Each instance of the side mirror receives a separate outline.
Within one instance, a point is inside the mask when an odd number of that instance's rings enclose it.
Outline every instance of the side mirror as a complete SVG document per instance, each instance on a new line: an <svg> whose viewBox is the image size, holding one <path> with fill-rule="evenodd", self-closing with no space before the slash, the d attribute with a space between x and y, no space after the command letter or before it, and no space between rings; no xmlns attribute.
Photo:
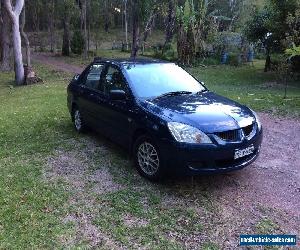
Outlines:
<svg viewBox="0 0 300 250"><path fill-rule="evenodd" d="M205 82L201 81L200 83L204 86L205 86Z"/></svg>
<svg viewBox="0 0 300 250"><path fill-rule="evenodd" d="M73 78L73 80L77 81L79 78L80 74L76 74Z"/></svg>
<svg viewBox="0 0 300 250"><path fill-rule="evenodd" d="M126 99L126 95L125 91L121 90L111 90L110 93L110 99L113 100L124 100Z"/></svg>

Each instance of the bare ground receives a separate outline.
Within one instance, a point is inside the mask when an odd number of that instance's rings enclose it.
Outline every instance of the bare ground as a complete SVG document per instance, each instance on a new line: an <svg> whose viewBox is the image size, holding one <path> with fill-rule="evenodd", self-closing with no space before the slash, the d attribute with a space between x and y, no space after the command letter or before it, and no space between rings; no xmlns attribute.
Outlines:
<svg viewBox="0 0 300 250"><path fill-rule="evenodd" d="M58 56L53 55L53 53L33 53L32 55L32 59L37 62L50 66L54 69L58 71L64 71L70 73L78 74L82 72L83 70L83 68L79 66L68 64L64 61L64 59Z"/></svg>
<svg viewBox="0 0 300 250"><path fill-rule="evenodd" d="M292 234L300 235L300 121L295 119L274 117L268 114L260 113L264 130L264 139L261 154L257 161L243 170L223 175L196 177L194 179L170 180L165 183L157 185L143 181L135 172L130 172L137 181L132 187L133 190L150 190L162 197L160 205L161 209L168 209L172 207L191 207L196 211L198 218L194 223L200 223L204 226L202 233L185 233L175 230L170 230L165 234L165 238L180 243L183 248L192 249L199 249L204 242L210 241L214 242L223 249L237 249L239 235L243 233L266 232ZM122 190L125 186L116 177L112 170L111 163L116 155L123 161L123 165L131 165L126 157L104 140L86 137L84 148L76 147L70 152L58 151L49 159L45 174L46 181L54 181L63 180L72 194L68 204L73 208L63 221L74 224L75 235L66 238L62 236L61 240L66 247L71 247L86 241L89 247L101 247L109 249L127 248L119 242L115 240L114 235L105 231L93 224L94 218L99 216L100 205L95 197ZM35 60L48 64L69 72L77 72L78 68L47 57L33 56ZM134 226L142 228L150 223L149 219L136 217L125 212L123 216L124 225L130 228ZM125 170L120 165L117 176L127 178ZM182 217L177 219L177 224L192 223L186 220ZM139 243L133 243L131 247L150 249ZM143 201L145 209L148 209L147 198Z"/></svg>

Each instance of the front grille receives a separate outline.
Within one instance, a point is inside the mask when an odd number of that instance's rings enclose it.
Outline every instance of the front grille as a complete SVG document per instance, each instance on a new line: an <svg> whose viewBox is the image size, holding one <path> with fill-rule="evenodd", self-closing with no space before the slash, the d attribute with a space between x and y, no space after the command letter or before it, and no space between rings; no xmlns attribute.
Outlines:
<svg viewBox="0 0 300 250"><path fill-rule="evenodd" d="M220 138L225 141L239 141L240 139L240 135L239 130L232 130L230 131L218 132L214 134L216 135Z"/></svg>
<svg viewBox="0 0 300 250"><path fill-rule="evenodd" d="M245 136L247 137L250 136L251 132L252 133L254 126L254 124L252 124L248 126L242 128L243 131Z"/></svg>

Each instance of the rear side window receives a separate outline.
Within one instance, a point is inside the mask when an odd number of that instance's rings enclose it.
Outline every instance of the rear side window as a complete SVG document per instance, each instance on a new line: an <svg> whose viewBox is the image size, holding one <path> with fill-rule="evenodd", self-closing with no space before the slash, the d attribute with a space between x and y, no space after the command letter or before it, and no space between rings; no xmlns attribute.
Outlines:
<svg viewBox="0 0 300 250"><path fill-rule="evenodd" d="M95 64L93 65L92 65L86 75L84 81L83 79L83 84L87 87L93 89L101 91L104 91L103 85L101 84L100 80L103 68L104 68L104 65L102 64Z"/></svg>

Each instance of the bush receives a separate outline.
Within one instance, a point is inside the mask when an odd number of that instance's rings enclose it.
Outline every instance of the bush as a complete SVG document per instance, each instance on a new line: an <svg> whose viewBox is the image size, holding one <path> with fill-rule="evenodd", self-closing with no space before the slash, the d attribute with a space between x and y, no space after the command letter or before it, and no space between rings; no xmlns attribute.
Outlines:
<svg viewBox="0 0 300 250"><path fill-rule="evenodd" d="M81 55L83 52L85 44L84 38L80 31L75 31L71 40L71 44L70 45L72 53L79 55Z"/></svg>
<svg viewBox="0 0 300 250"><path fill-rule="evenodd" d="M228 64L232 66L236 66L236 67L241 65L241 59L240 54L236 53L230 53L228 57Z"/></svg>

